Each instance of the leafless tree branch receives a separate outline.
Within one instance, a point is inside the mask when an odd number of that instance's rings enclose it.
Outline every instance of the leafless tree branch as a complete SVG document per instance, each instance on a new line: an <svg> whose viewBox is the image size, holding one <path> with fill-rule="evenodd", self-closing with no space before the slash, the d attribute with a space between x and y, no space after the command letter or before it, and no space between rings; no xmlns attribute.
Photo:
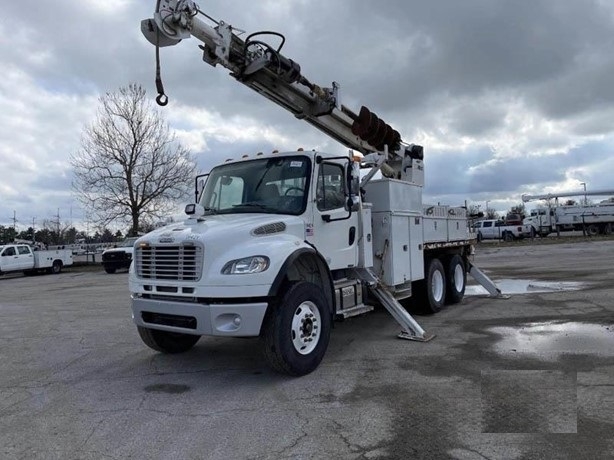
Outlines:
<svg viewBox="0 0 614 460"><path fill-rule="evenodd" d="M195 161L189 150L179 144L167 124L146 97L146 91L139 85L132 83L115 92L106 94L100 98L100 104L97 117L94 122L83 129L80 149L70 157L74 173L73 189L79 201L90 211L93 219L98 225L107 225L112 222L131 223L134 235L139 230L141 222L162 217L172 209L178 200L185 196L196 173Z"/></svg>

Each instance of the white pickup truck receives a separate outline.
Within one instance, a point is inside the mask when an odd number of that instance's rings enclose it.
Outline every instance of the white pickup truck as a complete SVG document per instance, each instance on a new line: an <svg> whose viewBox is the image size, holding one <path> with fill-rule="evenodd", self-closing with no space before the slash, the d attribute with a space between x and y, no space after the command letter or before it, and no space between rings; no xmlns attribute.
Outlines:
<svg viewBox="0 0 614 460"><path fill-rule="evenodd" d="M528 225L505 225L505 222L498 220L482 220L475 223L474 227L478 241L486 239L502 239L505 241L512 241L516 239L520 239L532 236L532 228Z"/></svg>
<svg viewBox="0 0 614 460"><path fill-rule="evenodd" d="M56 274L60 273L63 267L73 264L72 250L56 250L34 251L29 245L23 244L9 244L7 245L0 245L0 275L10 272L22 271L26 274L33 274L40 271Z"/></svg>

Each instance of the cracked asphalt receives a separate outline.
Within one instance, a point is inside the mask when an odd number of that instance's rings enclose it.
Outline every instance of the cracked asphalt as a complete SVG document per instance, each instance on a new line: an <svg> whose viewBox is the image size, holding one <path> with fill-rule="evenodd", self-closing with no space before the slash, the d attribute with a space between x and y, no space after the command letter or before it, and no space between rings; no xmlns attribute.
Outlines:
<svg viewBox="0 0 614 460"><path fill-rule="evenodd" d="M295 379L271 373L260 355L256 339L204 338L187 354L169 356L156 353L142 344L130 318L127 275L73 269L56 276L0 276L0 459L98 459L102 458L205 459L610 459L614 457L614 240L581 240L556 244L540 244L539 240L519 245L490 244L479 246L474 262L496 280L574 281L584 283L583 289L572 291L556 290L515 295L506 300L474 296L433 316L416 316L422 326L437 337L426 344L395 339L399 328L383 309L336 324L322 365L311 375Z"/></svg>

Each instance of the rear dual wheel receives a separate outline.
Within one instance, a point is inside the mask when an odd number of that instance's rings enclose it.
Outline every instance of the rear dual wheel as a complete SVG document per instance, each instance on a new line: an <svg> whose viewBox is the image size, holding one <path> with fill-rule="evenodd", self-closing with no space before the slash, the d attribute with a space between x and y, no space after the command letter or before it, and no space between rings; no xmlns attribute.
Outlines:
<svg viewBox="0 0 614 460"><path fill-rule="evenodd" d="M446 301L450 304L456 304L461 302L464 296L467 278L466 268L463 259L460 255L456 254L449 258L446 265Z"/></svg>
<svg viewBox="0 0 614 460"><path fill-rule="evenodd" d="M430 312L435 313L440 311L445 304L446 294L446 277L443 265L439 259L435 258L430 260L427 267L426 280L426 298Z"/></svg>
<svg viewBox="0 0 614 460"><path fill-rule="evenodd" d="M436 313L440 311L445 304L455 304L461 302L464 296L466 284L466 268L463 259L460 255L456 254L444 260L444 262L437 258L430 259L427 263L425 275L425 280L418 285L418 291L416 294L428 313Z"/></svg>

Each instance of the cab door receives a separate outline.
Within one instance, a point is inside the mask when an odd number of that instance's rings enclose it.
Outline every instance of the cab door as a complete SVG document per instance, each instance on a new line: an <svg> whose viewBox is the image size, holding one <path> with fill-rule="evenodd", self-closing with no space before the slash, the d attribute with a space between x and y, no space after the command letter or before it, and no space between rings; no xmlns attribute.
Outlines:
<svg viewBox="0 0 614 460"><path fill-rule="evenodd" d="M14 246L9 246L4 248L0 254L0 265L3 271L7 271L5 272L11 271L18 270L18 257L17 252Z"/></svg>
<svg viewBox="0 0 614 460"><path fill-rule="evenodd" d="M17 250L18 262L17 262L19 270L25 270L30 269L34 267L34 258L32 253L29 247L25 245L21 245L16 248Z"/></svg>
<svg viewBox="0 0 614 460"><path fill-rule="evenodd" d="M358 266L358 247L357 243L358 233L358 214L349 210L347 206L349 188L347 183L345 165L334 162L323 161L317 166L313 183L315 184L314 192L315 196L313 210L313 225L311 238L307 238L325 258L331 270Z"/></svg>

